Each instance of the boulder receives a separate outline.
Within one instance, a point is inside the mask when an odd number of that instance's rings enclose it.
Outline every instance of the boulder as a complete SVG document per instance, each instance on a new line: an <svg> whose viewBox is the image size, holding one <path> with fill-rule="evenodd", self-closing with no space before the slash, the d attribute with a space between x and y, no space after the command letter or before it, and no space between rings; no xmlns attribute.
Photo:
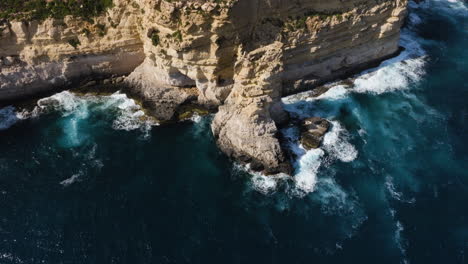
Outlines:
<svg viewBox="0 0 468 264"><path fill-rule="evenodd" d="M312 117L306 119L302 121L301 127L302 131L301 136L301 143L304 148L308 150L313 149L319 148L323 140L324 135L327 133L331 125L330 122L325 119L318 117Z"/></svg>
<svg viewBox="0 0 468 264"><path fill-rule="evenodd" d="M158 70L154 65L143 63L131 74L126 78L119 77L116 79L122 78L122 80L129 88L129 92L142 100L144 105L157 120L162 121L169 121L174 118L177 110L181 105L194 101L198 98L197 89L176 87L168 85L169 84L159 82L158 76L154 73Z"/></svg>

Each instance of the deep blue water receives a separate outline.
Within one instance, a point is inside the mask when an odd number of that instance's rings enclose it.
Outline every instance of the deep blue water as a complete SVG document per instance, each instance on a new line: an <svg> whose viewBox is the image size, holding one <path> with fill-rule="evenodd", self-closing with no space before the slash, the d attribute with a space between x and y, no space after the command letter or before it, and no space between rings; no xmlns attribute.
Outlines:
<svg viewBox="0 0 468 264"><path fill-rule="evenodd" d="M252 175L230 161L217 149L210 131L210 117L172 125L158 126L143 117L137 105L123 94L108 96L80 96L65 92L41 100L33 113L11 107L0 109L0 263L468 263L468 9L464 3L432 0L413 8L402 38L403 54L358 77L351 88L331 83L332 88L316 100L304 94L285 98L286 107L295 116L323 116L335 124L320 150L305 152L296 144L294 127L282 131L291 139L291 147L300 157L296 164L296 175L293 179Z"/></svg>

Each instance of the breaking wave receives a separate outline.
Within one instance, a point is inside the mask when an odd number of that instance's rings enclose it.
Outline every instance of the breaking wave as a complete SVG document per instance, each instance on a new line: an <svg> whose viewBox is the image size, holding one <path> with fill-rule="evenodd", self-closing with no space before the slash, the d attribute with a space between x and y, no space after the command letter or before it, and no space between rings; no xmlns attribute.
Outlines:
<svg viewBox="0 0 468 264"><path fill-rule="evenodd" d="M64 91L43 99L38 100L37 105L30 111L22 109L19 110L12 106L0 109L0 130L7 129L19 121L38 117L45 114L52 113L60 113L64 120L63 126L71 145L77 145L80 141L79 129L80 129L79 123L84 120L89 118L91 113L95 110L106 111L114 114L115 118L112 122L112 127L116 130L126 130L124 131L140 130L147 132L154 126L159 125L156 121L147 115L139 104L134 100L119 92L106 96L84 95L78 95L68 91Z"/></svg>
<svg viewBox="0 0 468 264"><path fill-rule="evenodd" d="M295 196L302 197L314 191L317 184L317 175L322 165L326 165L330 163L334 160L338 160L342 162L350 162L356 159L358 153L354 146L349 143L347 133L338 122L332 120L332 129L324 136L324 141L321 148L307 151L299 144L299 132L297 128L293 127L287 128L283 132L288 142L288 146L297 158L297 160L294 164L295 171L294 180L294 184L290 189L290 193ZM256 179L252 180L254 185L259 190L263 190L266 182L270 190L276 186L275 182L275 177L265 177L269 179L260 181ZM284 177L279 178L284 180Z"/></svg>
<svg viewBox="0 0 468 264"><path fill-rule="evenodd" d="M348 142L348 135L346 130L341 126L339 122L335 121L331 121L333 126L330 132L325 135L323 142L323 147L326 152L334 158L339 160L343 162L351 162L357 158L358 152L352 144Z"/></svg>
<svg viewBox="0 0 468 264"><path fill-rule="evenodd" d="M327 91L317 97L313 97L307 92L283 98L284 107L293 117L300 119L313 116L317 116L328 119L332 124L332 129L325 135L321 149L305 151L299 143L299 132L291 127L282 131L288 141L288 146L297 157L295 164L294 186L291 193L297 196L303 197L308 194L317 190L319 180L317 176L323 166L327 167L335 161L348 163L354 161L358 156L358 151L351 141L350 135L338 118L343 108L351 109L352 114L359 120L359 111L355 110L357 106L353 94L371 94L376 96L397 91L403 91L410 88L412 83L419 82L425 73L426 53L419 42L423 41L413 32L409 28L402 31L400 46L406 48L397 57L384 61L379 67L365 71L354 78L350 84L332 83L326 85ZM254 178L253 183L260 191L265 188L267 181L270 190L275 186L272 179L259 181ZM415 12L410 19L408 28L421 22L421 19ZM358 135L365 141L366 130L360 128Z"/></svg>
<svg viewBox="0 0 468 264"><path fill-rule="evenodd" d="M424 75L424 67L426 63L426 53L418 42L422 41L412 32L406 29L402 31L400 45L404 47L405 49L400 55L396 57L383 62L379 68L366 71L354 80L351 92L362 93L380 94L394 91L407 89L410 87L410 83L419 81Z"/></svg>
<svg viewBox="0 0 468 264"><path fill-rule="evenodd" d="M308 151L298 160L297 165L297 172L294 178L295 184L295 188L294 193L299 196L306 194L310 192L314 191L317 181L317 174L322 162L322 158L324 154L324 151L320 149L316 149Z"/></svg>

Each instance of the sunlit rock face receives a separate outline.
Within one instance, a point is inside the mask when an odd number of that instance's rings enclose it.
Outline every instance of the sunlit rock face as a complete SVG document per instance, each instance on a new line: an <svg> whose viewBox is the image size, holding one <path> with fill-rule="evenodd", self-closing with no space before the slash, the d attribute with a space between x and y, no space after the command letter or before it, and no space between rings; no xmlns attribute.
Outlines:
<svg viewBox="0 0 468 264"><path fill-rule="evenodd" d="M211 127L222 150L232 157L262 165L257 167L269 173L290 172L290 167L277 138L277 125L288 120L280 102L281 96L305 90L364 68L398 52L399 33L406 13L407 0L359 0L236 0L214 1L114 0L114 6L92 21L67 16L63 19L47 19L43 21L2 21L0 27L0 100L13 99L65 86L91 77L98 78L115 75L128 75L126 84L156 109L163 109L156 112L158 119L170 121L179 105L193 101L219 110Z"/></svg>

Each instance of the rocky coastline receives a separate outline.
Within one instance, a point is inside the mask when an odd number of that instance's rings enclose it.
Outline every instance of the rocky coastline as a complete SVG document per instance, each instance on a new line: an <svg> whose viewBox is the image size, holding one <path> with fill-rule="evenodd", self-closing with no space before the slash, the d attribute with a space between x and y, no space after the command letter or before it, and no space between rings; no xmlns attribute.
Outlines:
<svg viewBox="0 0 468 264"><path fill-rule="evenodd" d="M279 127L289 122L289 117L280 100L283 96L314 89L319 93L321 84L349 76L398 54L400 31L406 15L407 0L385 1L364 0L338 1L299 0L294 2L278 0L228 0L224 1L192 0L179 1L151 0L114 0L111 8L91 20L72 16L29 21L10 19L0 21L0 104L74 87L89 91L101 86L116 86L142 100L144 105L157 120L164 122L183 119L188 109L202 107L202 111L216 112L212 125L213 134L221 150L233 159L250 164L252 169L269 174L292 173L290 158L283 149L279 134ZM306 125L304 146L316 147L329 127L326 120L315 119Z"/></svg>

